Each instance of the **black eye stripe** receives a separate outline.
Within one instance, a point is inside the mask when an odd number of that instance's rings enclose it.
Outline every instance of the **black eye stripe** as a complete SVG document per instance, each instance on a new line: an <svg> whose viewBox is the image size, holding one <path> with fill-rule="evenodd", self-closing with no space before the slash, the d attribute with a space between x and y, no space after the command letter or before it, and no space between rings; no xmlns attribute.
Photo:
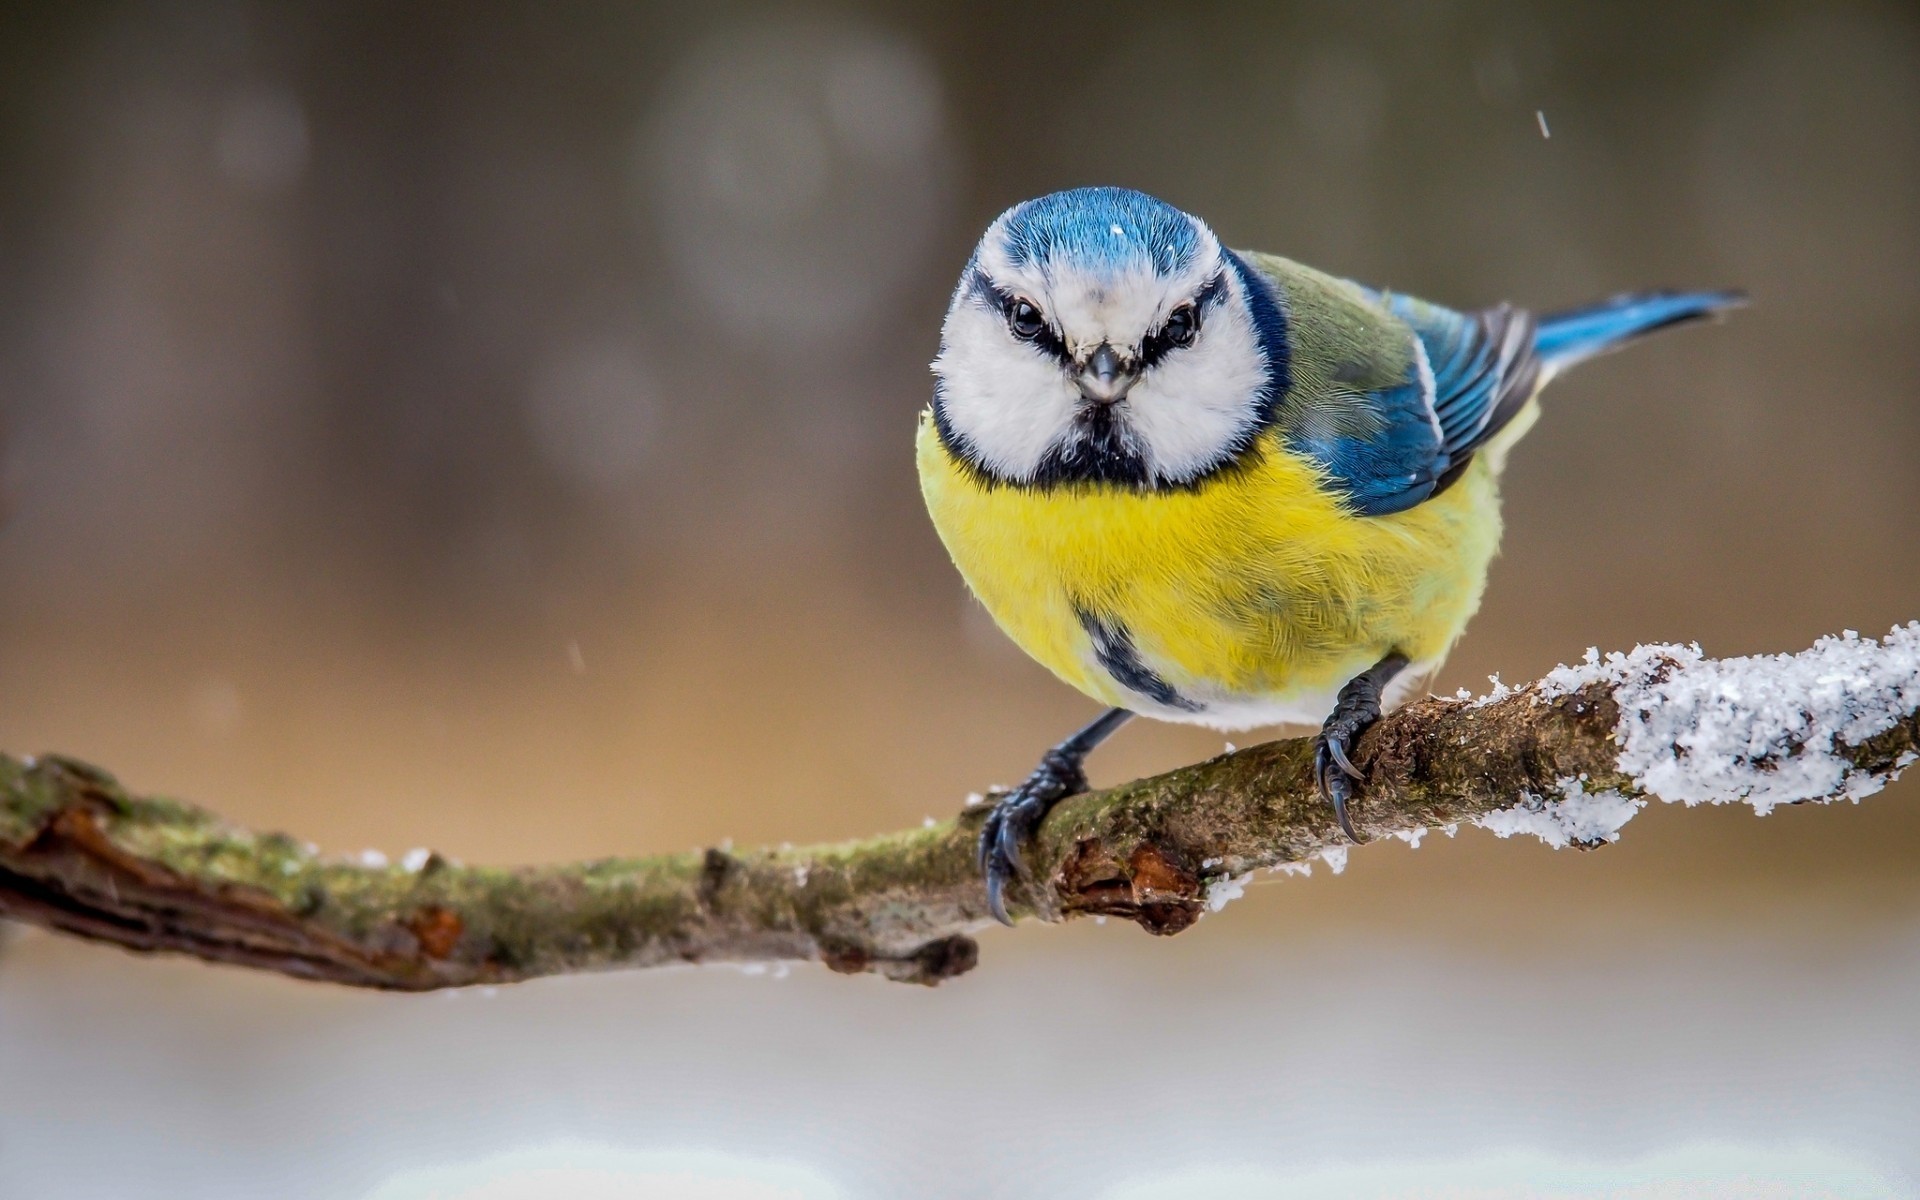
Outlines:
<svg viewBox="0 0 1920 1200"><path fill-rule="evenodd" d="M1010 333L1014 306L1027 299L999 287L981 270L975 267L968 289L971 296L985 307L999 315L1002 321L1008 324ZM1066 365L1072 365L1072 358L1044 310L1037 305L1033 306L1042 319L1042 328L1036 335L1022 340Z"/></svg>
<svg viewBox="0 0 1920 1200"><path fill-rule="evenodd" d="M999 287L982 269L975 267L970 273L967 290L971 299L999 315L1012 333L1013 307L1027 298ZM1194 314L1194 333L1196 338L1208 314L1227 300L1227 278L1224 270L1210 279L1194 296L1190 304ZM1045 311L1034 305L1041 317L1044 326L1036 336L1022 339L1069 367L1073 366L1073 360ZM1164 322L1161 327L1149 333L1143 341L1137 366L1144 371L1179 346L1168 337Z"/></svg>
<svg viewBox="0 0 1920 1200"><path fill-rule="evenodd" d="M1224 270L1212 278L1196 295L1193 302L1197 309L1204 313L1226 299L1227 278Z"/></svg>
<svg viewBox="0 0 1920 1200"><path fill-rule="evenodd" d="M1189 307L1193 314L1193 336L1197 337L1205 322L1206 315L1226 301L1226 277L1224 271L1214 276L1197 294L1189 304L1178 306L1168 315ZM1171 336L1164 321L1161 327L1150 333L1144 340L1141 348L1140 365L1143 370L1152 366L1172 351L1182 346Z"/></svg>
<svg viewBox="0 0 1920 1200"><path fill-rule="evenodd" d="M969 299L986 307L997 309L1001 307L998 291L983 271L976 267L967 274L966 293Z"/></svg>

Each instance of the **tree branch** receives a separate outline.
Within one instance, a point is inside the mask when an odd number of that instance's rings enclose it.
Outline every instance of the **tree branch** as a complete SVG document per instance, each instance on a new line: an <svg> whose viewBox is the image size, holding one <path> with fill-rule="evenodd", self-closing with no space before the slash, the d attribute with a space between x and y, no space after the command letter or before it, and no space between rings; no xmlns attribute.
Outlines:
<svg viewBox="0 0 1920 1200"><path fill-rule="evenodd" d="M0 915L85 938L363 987L424 990L585 971L687 962L821 960L834 969L931 984L972 968L987 907L973 858L983 804L944 824L839 845L666 855L541 867L468 867L434 856L393 866L330 859L284 834L247 832L183 802L132 795L105 772L67 758L0 758ZM1656 647L1556 671L1538 683L1478 700L1426 698L1384 718L1360 740L1356 761L1369 777L1354 816L1365 840L1469 822L1576 846L1608 842L1651 793L1688 803L1741 801L1755 805L1854 798L1879 789L1920 751L1920 623L1878 641L1833 637L1798 655L1711 661L1692 648ZM1245 872L1306 861L1344 846L1329 809L1313 788L1310 739L1274 742L1061 803L1048 818L1030 855L1051 916L1122 916L1157 934L1177 933L1235 893Z"/></svg>

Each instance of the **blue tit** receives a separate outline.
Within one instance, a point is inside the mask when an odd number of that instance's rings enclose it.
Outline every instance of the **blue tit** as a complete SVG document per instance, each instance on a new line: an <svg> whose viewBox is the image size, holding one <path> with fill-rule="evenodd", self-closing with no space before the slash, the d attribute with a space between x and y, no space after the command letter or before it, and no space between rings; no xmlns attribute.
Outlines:
<svg viewBox="0 0 1920 1200"><path fill-rule="evenodd" d="M1429 680L1476 610L1501 531L1498 483L1506 454L1535 418L1538 390L1565 368L1658 328L1713 314L1742 301L1734 292L1642 293L1544 317L1507 305L1466 313L1341 279L1274 255L1225 249L1203 221L1136 190L1101 187L1063 191L1011 207L989 226L963 271L944 322L933 401L918 424L917 465L928 513L959 571L1001 629L1038 662L1110 710L1046 754L1029 779L998 802L983 827L979 855L994 916L1007 921L1006 887L1025 876L1020 850L1054 802L1085 788L1084 757L1134 713L1232 730L1283 722L1317 724L1316 778L1344 833L1357 841L1349 806L1361 777L1350 758L1358 734Z"/></svg>

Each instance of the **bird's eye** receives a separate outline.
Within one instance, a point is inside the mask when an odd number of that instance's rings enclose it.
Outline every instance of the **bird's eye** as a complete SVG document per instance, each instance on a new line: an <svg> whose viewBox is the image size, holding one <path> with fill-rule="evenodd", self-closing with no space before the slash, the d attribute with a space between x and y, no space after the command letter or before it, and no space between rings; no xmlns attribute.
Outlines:
<svg viewBox="0 0 1920 1200"><path fill-rule="evenodd" d="M1185 347L1191 345L1197 335L1198 327L1197 311L1189 304L1175 309L1168 317L1164 327L1164 335L1168 343L1176 347Z"/></svg>
<svg viewBox="0 0 1920 1200"><path fill-rule="evenodd" d="M1017 338L1028 341L1038 338L1045 328L1045 323L1038 308L1029 301L1022 299L1014 302L1009 309L1008 320L1010 329Z"/></svg>

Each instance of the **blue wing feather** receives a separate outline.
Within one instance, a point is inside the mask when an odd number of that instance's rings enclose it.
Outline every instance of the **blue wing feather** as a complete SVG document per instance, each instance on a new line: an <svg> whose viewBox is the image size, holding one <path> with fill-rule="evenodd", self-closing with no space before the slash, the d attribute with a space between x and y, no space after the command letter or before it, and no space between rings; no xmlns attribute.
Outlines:
<svg viewBox="0 0 1920 1200"><path fill-rule="evenodd" d="M1406 510L1445 490L1465 469L1475 452L1519 414L1547 375L1659 328L1710 315L1745 302L1739 292L1651 293L1623 295L1583 308L1539 318L1524 310L1505 305L1466 314L1407 296L1362 288L1411 329L1428 370L1422 372L1418 361L1405 382L1364 393L1373 427L1364 434L1303 430L1291 441L1323 464L1360 515L1379 516Z"/></svg>
<svg viewBox="0 0 1920 1200"><path fill-rule="evenodd" d="M1507 306L1467 315L1407 297L1380 294L1381 301L1413 331L1428 368L1423 372L1416 366L1404 384L1367 393L1378 429L1366 437L1336 437L1307 445L1344 486L1353 506L1361 515L1380 516L1409 509L1443 490L1464 468L1475 449L1507 422L1531 394L1540 367L1532 351L1533 325L1527 313Z"/></svg>
<svg viewBox="0 0 1920 1200"><path fill-rule="evenodd" d="M1400 295L1387 298L1388 308L1407 322L1421 342L1432 365L1434 415L1441 428L1441 450L1445 463L1436 468L1441 477L1463 466L1474 450L1506 424L1533 393L1540 367L1534 352L1534 323L1529 313L1505 305L1468 315Z"/></svg>
<svg viewBox="0 0 1920 1200"><path fill-rule="evenodd" d="M1411 507L1432 495L1446 460L1428 403L1424 382L1416 376L1400 386L1364 393L1376 428L1363 435L1332 433L1296 437L1295 444L1322 463L1343 488L1352 506L1364 516L1384 515Z"/></svg>

